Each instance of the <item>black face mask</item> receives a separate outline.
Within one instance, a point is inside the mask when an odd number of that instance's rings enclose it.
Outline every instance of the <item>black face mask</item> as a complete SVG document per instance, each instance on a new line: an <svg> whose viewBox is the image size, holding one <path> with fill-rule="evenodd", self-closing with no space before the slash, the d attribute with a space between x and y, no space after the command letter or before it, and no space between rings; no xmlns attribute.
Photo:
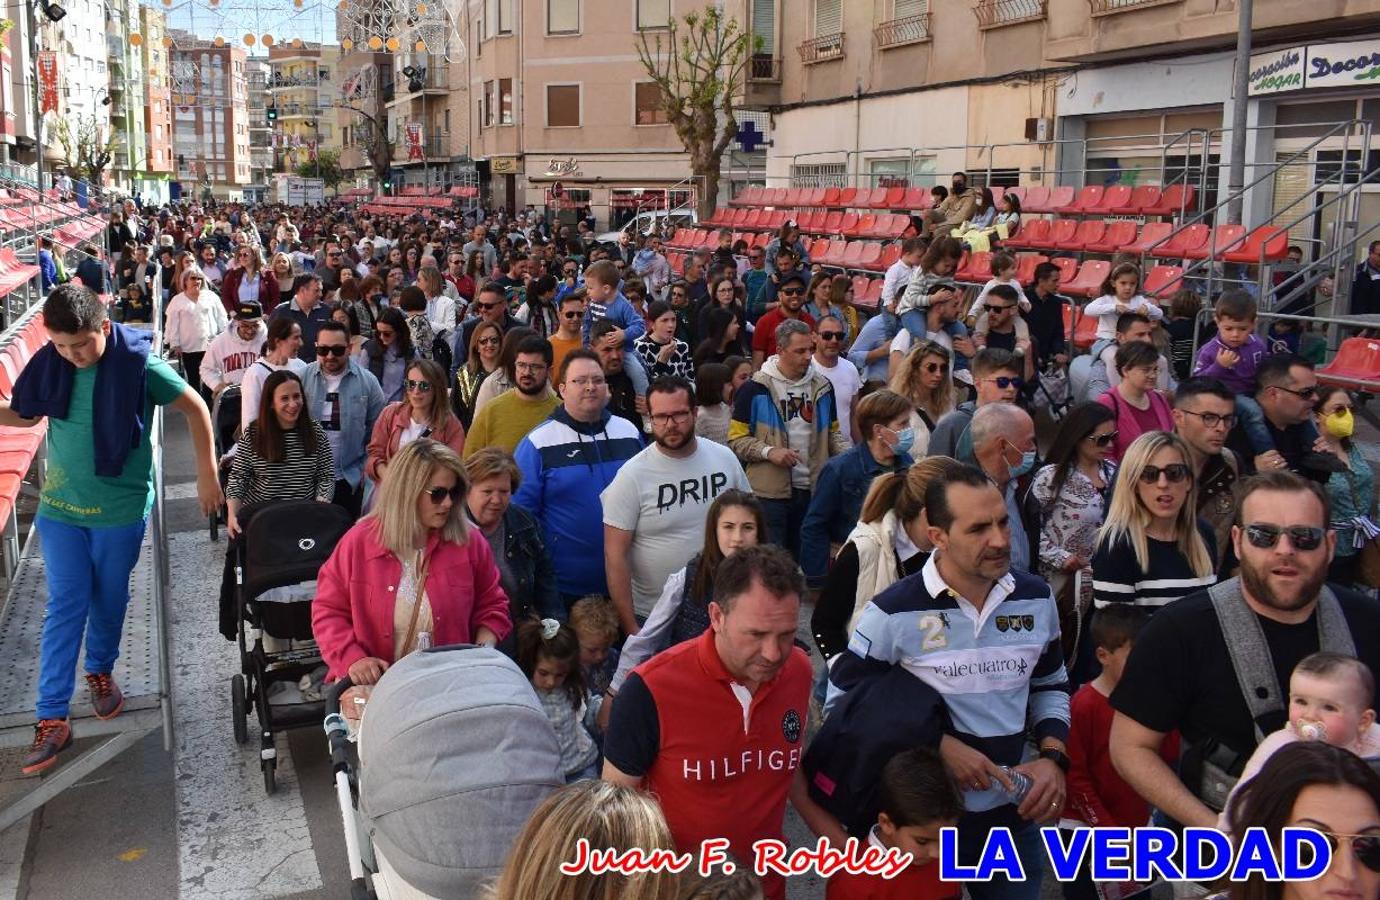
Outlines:
<svg viewBox="0 0 1380 900"><path fill-rule="evenodd" d="M966 182L953 182L953 192L960 194L966 192Z"/></svg>

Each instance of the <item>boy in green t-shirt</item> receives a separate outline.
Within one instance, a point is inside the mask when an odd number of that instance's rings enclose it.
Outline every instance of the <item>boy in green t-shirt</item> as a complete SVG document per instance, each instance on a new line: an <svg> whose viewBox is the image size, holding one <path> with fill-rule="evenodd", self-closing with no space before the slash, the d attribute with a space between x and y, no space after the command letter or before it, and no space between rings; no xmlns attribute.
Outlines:
<svg viewBox="0 0 1380 900"><path fill-rule="evenodd" d="M35 522L44 556L48 598L41 648L36 735L21 768L26 776L46 770L73 740L68 716L78 652L86 635L85 671L96 717L111 719L122 711L124 699L112 675L129 598L129 578L138 559L147 518L154 499L150 429L155 405L174 407L188 419L197 466L198 496L205 514L219 507L222 497L216 473L209 412L203 400L161 358L151 354L152 334L112 323L100 298L87 287L70 283L53 289L42 309L51 342L35 354L16 383L10 403L0 402L0 425L29 427L48 416L49 467Z"/></svg>

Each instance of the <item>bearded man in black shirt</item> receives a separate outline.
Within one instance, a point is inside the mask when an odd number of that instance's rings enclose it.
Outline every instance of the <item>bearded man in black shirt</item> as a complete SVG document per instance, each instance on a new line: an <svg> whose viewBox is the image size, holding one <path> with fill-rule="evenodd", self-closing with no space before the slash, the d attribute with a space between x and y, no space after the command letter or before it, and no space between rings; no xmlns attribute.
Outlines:
<svg viewBox="0 0 1380 900"><path fill-rule="evenodd" d="M1141 632L1110 701L1116 712L1110 739L1111 761L1128 784L1153 806L1184 825L1213 827L1227 791L1262 737L1283 727L1287 719L1289 675L1301 659L1321 649L1355 656L1373 669L1380 665L1380 601L1324 583L1335 545L1327 496L1316 483L1284 471L1272 471L1243 480L1232 542L1241 565L1241 576L1164 606ZM1163 736L1178 728L1185 747L1178 774L1158 756Z"/></svg>

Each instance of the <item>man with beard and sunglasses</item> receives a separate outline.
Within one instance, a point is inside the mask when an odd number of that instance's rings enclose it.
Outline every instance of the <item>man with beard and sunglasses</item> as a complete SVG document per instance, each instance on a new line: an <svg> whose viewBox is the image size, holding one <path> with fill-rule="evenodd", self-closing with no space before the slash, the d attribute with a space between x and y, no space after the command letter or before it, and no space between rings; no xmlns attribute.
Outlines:
<svg viewBox="0 0 1380 900"><path fill-rule="evenodd" d="M1257 456L1253 453L1243 425L1239 420L1227 442L1248 466L1260 471L1287 470L1325 484L1337 462L1334 456L1329 459L1326 442L1316 435L1313 414L1318 397L1318 381L1312 362L1295 354L1282 353L1264 358L1258 366L1256 376L1258 387L1256 398L1264 417L1264 424L1276 449Z"/></svg>
<svg viewBox="0 0 1380 900"><path fill-rule="evenodd" d="M494 398L480 408L474 417L466 437L464 455L466 459L486 447L497 447L511 454L523 437L547 418L561 402L550 386L549 374L552 366L553 353L550 341L535 335L530 335L519 340L511 370L507 374L515 386Z"/></svg>
<svg viewBox="0 0 1380 900"><path fill-rule="evenodd" d="M363 477L368 443L377 420L385 405L383 392L376 377L349 355L350 334L345 325L332 319L321 323L314 350L316 360L301 373L307 413L322 424L332 451L336 484L334 502L358 518L363 500Z"/></svg>
<svg viewBox="0 0 1380 900"><path fill-rule="evenodd" d="M1380 602L1324 583L1335 545L1327 496L1317 484L1285 471L1271 471L1242 480L1238 490L1238 518L1231 535L1241 575L1167 605L1144 627L1110 701L1116 712L1110 739L1111 761L1128 784L1151 805L1182 825L1213 827L1227 795L1258 743L1286 723L1289 675L1303 658L1321 650L1354 656L1373 668L1380 664ZM1162 738L1177 729L1185 747L1178 774L1158 756Z"/></svg>

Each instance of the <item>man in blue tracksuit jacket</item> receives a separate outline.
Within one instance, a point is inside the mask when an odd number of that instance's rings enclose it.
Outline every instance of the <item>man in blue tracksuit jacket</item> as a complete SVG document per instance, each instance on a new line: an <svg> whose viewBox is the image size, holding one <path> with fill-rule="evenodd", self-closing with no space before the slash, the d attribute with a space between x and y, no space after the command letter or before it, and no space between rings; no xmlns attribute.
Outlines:
<svg viewBox="0 0 1380 900"><path fill-rule="evenodd" d="M604 563L601 493L612 481L621 465L642 450L642 438L634 424L607 411L609 391L598 355L586 348L575 348L564 359L558 382L563 404L519 442L514 455L523 479L512 500L538 520L556 572L558 586L567 607L587 594L608 594Z"/></svg>
<svg viewBox="0 0 1380 900"><path fill-rule="evenodd" d="M961 865L974 866L992 827L1008 827L1028 879L1022 883L999 878L966 884L976 900L1038 900L1043 852L1037 825L1056 823L1064 803L1070 706L1056 605L1048 585L1039 578L1010 568L1011 538L1007 509L1000 490L978 469L964 465L935 479L926 491L926 513L936 550L920 572L901 580L871 600L860 615L847 649L831 666L826 712L853 687L900 664L941 695L947 711L947 732L939 748L964 795L966 813L958 825L958 855ZM1019 803L1013 800L1009 778L999 767L1011 767L1029 777L1032 785ZM1036 745L1038 757L1022 764L1028 740Z"/></svg>

